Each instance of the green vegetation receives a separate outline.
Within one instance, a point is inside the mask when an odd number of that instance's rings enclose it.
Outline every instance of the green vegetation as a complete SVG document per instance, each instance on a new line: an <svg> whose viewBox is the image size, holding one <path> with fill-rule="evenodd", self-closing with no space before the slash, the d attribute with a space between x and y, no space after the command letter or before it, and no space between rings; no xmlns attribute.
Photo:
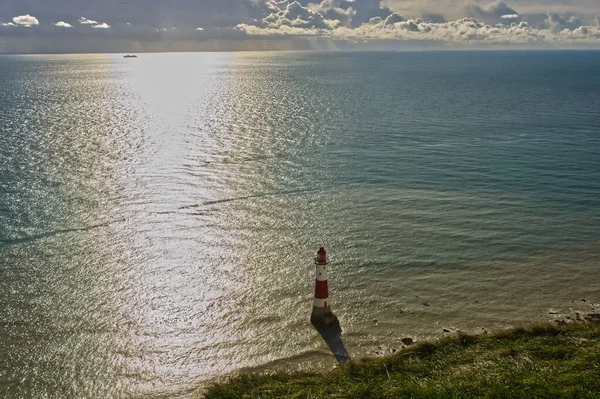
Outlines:
<svg viewBox="0 0 600 399"><path fill-rule="evenodd" d="M600 398L600 324L546 325L508 330L491 335L461 335L443 339L437 342L425 342L411 346L391 356L352 362L329 372L261 375L245 374L233 378L226 383L213 385L204 393L208 399L245 398L472 398Z"/></svg>

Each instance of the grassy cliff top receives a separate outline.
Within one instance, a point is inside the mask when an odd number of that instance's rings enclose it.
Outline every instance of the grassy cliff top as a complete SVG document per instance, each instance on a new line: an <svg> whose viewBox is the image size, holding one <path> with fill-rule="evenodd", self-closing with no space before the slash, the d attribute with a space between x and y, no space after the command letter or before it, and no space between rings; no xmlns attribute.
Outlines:
<svg viewBox="0 0 600 399"><path fill-rule="evenodd" d="M575 324L571 325L547 325L512 329L489 335L460 335L436 341L416 344L391 356L350 362L329 372L319 373L279 373L268 375L245 374L237 376L225 383L212 385L204 394L208 399L225 398L447 398L487 397L492 398L600 398L600 324Z"/></svg>

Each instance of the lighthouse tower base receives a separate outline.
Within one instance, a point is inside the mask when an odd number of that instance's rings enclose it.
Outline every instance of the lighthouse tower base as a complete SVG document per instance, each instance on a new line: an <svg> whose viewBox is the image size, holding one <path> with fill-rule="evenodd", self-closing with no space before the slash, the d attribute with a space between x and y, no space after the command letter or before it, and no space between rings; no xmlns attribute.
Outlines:
<svg viewBox="0 0 600 399"><path fill-rule="evenodd" d="M339 326L339 322L337 317L331 310L329 306L321 307L313 306L311 317L311 322L316 328L323 327L332 327Z"/></svg>

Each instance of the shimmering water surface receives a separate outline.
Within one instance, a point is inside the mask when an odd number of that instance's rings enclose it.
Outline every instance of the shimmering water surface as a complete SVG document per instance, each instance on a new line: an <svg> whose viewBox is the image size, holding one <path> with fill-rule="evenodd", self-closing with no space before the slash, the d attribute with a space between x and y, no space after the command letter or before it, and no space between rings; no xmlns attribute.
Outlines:
<svg viewBox="0 0 600 399"><path fill-rule="evenodd" d="M599 306L600 267L600 52L428 52L424 53L375 53L145 54L134 60L110 55L78 56L0 56L0 396L16 398L188 397L204 383L240 369L329 368L336 362L309 321L314 283L312 256L320 243L330 252L330 295L343 327L345 347L354 358L401 347L400 338L422 339L443 336L443 328L472 332L546 320Z"/></svg>

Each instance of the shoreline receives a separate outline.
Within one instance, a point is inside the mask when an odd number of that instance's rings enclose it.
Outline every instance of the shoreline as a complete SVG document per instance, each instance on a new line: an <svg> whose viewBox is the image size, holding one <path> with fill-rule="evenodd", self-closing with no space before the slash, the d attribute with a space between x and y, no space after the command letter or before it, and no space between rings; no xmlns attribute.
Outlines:
<svg viewBox="0 0 600 399"><path fill-rule="evenodd" d="M459 332L438 339L410 343L398 351L380 356L355 359L324 372L315 371L239 372L201 388L196 397L210 399L273 397L277 398L300 397L378 398L391 397L446 397L461 393L478 397L487 394L501 394L502 383L513 389L507 397L524 397L525 393L538 392L532 396L555 394L566 396L592 397L593 392L600 392L600 379L588 384L585 369L597 372L600 367L600 312L581 314L578 320L568 319L555 319L553 323L537 324L524 327L515 327L491 333L467 334ZM478 370L477 378L465 378L460 369ZM554 374L568 375L569 377L549 382ZM498 377L497 373L506 374L498 381L490 383L488 379ZM438 387L440 380L444 380L449 385ZM383 389L385 385L396 385L392 390ZM563 370L567 365L577 372ZM351 385L347 390L340 385ZM415 368L413 363L422 363Z"/></svg>
<svg viewBox="0 0 600 399"><path fill-rule="evenodd" d="M377 319L370 319L358 324L355 318L350 326L347 307L340 301L333 304L340 317L340 321L343 332L342 337L352 359L378 358L393 354L409 347L402 341L409 340L414 344L425 342L434 342L460 334L479 335L494 334L504 331L525 326L553 323L557 325L565 325L594 320L600 318L600 302L595 298L587 297L565 301L561 306L545 307L544 311L534 316L523 317L510 323L479 321L475 320L467 325L448 322L429 323L426 328L415 330L413 326L414 322L422 324L424 315L439 308L435 302L421 308L423 313L417 313L410 310L401 310L399 315L393 317L391 311L388 315L379 314ZM330 370L336 366L335 355L330 352L326 343L314 328L307 321L305 332L312 335L306 350L286 357L276 358L261 364L246 366L234 371L202 381L202 386L207 386L216 381L223 381L239 373L256 374L286 372L320 372ZM336 309L344 309L340 313Z"/></svg>

